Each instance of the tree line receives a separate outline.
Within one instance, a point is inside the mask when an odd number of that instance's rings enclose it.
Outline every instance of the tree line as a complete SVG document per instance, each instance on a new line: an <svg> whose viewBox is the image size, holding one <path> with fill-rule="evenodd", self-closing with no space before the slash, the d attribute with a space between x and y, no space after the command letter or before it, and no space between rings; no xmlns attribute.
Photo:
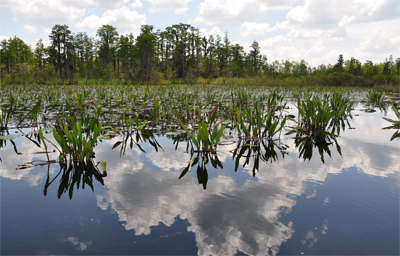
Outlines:
<svg viewBox="0 0 400 256"><path fill-rule="evenodd" d="M39 84L64 83L75 83L85 81L116 81L128 84L165 81L174 82L195 82L199 79L232 78L250 77L269 78L273 80L289 81L301 79L308 83L331 85L370 85L375 82L382 83L399 83L400 58L393 60L392 55L382 63L373 63L369 61L362 63L353 57L345 61L341 54L336 64L332 65L326 65L322 64L317 67L311 67L305 60L297 61L284 60L268 63L267 56L261 54L260 47L257 41L252 42L248 54L240 44L232 44L229 40L227 31L224 36L201 36L199 29L187 24L182 23L167 27L164 31L157 30L151 25L142 25L138 36L134 37L132 33L125 35L120 35L115 27L108 25L103 25L98 28L96 33L97 39L91 37L85 32L73 34L67 25L54 24L49 36L50 46L45 47L42 39L38 40L34 49L18 37L1 40L0 53L0 78L3 83L35 83Z"/></svg>

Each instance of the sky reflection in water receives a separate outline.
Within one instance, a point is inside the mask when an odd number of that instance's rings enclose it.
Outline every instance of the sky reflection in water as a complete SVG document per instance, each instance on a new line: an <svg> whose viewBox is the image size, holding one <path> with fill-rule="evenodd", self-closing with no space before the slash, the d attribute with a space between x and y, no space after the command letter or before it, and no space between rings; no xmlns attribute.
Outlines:
<svg viewBox="0 0 400 256"><path fill-rule="evenodd" d="M330 148L331 157L325 154L323 164L317 148L313 148L313 157L309 160L301 159L292 139L285 139L284 143L289 145L289 154L283 157L278 151L278 161L259 163L258 170L253 177L253 159L243 168L245 159L241 159L237 173L230 151L235 148L235 144L219 147L225 151L218 154L224 169L216 169L207 163L208 181L206 191L198 182L195 166L182 178L178 179L190 159L185 143L180 143L176 150L171 140L165 137L156 137L163 150L156 151L148 144L142 144L145 154L135 146L121 155L119 149L109 150L119 139L105 140L95 148L97 161L107 161L107 175L104 179L104 186L94 179L94 194L88 186L85 190L75 188L72 201L64 193L58 201L57 196L59 178L50 186L46 197L42 196L47 174L47 166L28 169L15 169L17 165L37 159L45 159L44 155L32 154L38 150L22 136L13 140L22 155L16 155L11 144L1 149L0 173L2 184L2 254L170 254L233 255L239 252L254 255L283 254L399 254L399 248L399 140L389 142L393 131L380 129L388 124L381 118L382 113L364 113L359 111L351 125L357 129L348 129L336 140L342 149L340 155L333 144ZM57 163L48 168L51 179L60 171Z"/></svg>

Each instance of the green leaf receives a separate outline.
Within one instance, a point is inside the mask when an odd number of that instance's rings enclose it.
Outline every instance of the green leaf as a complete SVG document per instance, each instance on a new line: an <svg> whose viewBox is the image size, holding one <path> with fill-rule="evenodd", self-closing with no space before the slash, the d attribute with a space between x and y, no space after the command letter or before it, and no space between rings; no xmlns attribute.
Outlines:
<svg viewBox="0 0 400 256"><path fill-rule="evenodd" d="M146 120L145 119L141 125L137 127L137 130L141 130L145 127L146 123Z"/></svg>
<svg viewBox="0 0 400 256"><path fill-rule="evenodd" d="M115 143L112 148L113 149L117 147L121 144L122 144L122 141L119 141Z"/></svg>
<svg viewBox="0 0 400 256"><path fill-rule="evenodd" d="M324 131L314 131L313 134L315 135L326 136L330 135L328 136L336 136L334 134Z"/></svg>
<svg viewBox="0 0 400 256"><path fill-rule="evenodd" d="M390 140L391 141L392 141L396 138L400 138L400 132L398 131L396 131L392 136Z"/></svg>
<svg viewBox="0 0 400 256"><path fill-rule="evenodd" d="M63 142L62 144L62 140L65 139L61 137L57 132L55 128L53 128L53 136L59 145L62 146Z"/></svg>
<svg viewBox="0 0 400 256"><path fill-rule="evenodd" d="M178 179L180 179L185 176L185 175L188 171L190 167L190 162L188 165L182 172Z"/></svg>
<svg viewBox="0 0 400 256"><path fill-rule="evenodd" d="M190 135L191 141L192 139L193 144L195 144L196 148L199 149L199 144L195 137L192 135Z"/></svg>
<svg viewBox="0 0 400 256"><path fill-rule="evenodd" d="M188 135L190 136L189 130L187 128L182 122L179 118L178 120L181 126L185 131L187 134Z"/></svg>
<svg viewBox="0 0 400 256"><path fill-rule="evenodd" d="M390 122L394 124L396 123L400 124L400 121L394 120L389 118L383 117L382 116L383 119Z"/></svg>

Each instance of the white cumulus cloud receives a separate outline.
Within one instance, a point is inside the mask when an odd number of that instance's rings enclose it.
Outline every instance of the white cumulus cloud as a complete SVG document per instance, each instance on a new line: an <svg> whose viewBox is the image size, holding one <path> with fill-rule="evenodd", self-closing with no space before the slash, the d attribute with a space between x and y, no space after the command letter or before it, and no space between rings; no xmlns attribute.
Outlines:
<svg viewBox="0 0 400 256"><path fill-rule="evenodd" d="M207 37L205 38L209 38L210 35L213 35L215 38L218 34L222 39L225 35L225 34L220 28L215 26L216 27L214 27L209 31L205 28L200 29L200 33L201 35Z"/></svg>
<svg viewBox="0 0 400 256"><path fill-rule="evenodd" d="M77 23L75 26L85 31L91 31L95 33L100 26L105 25L111 25L117 28L117 31L121 34L129 33L131 32L134 34L139 34L140 28L141 25L145 24L145 14L139 14L135 11L130 11L128 7L122 6L121 8L107 11L100 17L93 14L87 17L81 22Z"/></svg>
<svg viewBox="0 0 400 256"><path fill-rule="evenodd" d="M130 4L131 7L135 8L139 8L143 6L143 3L139 0L134 0L133 3Z"/></svg>
<svg viewBox="0 0 400 256"><path fill-rule="evenodd" d="M372 23L370 26L366 27L360 24L349 29L350 33L358 35L361 39L359 45L357 49L358 54L363 55L367 58L372 54L376 56L377 58L380 57L380 62L384 61L384 58L394 54L395 58L400 56L400 36L398 27L400 27L400 20L397 21L394 21L390 24L388 24L381 22Z"/></svg>
<svg viewBox="0 0 400 256"><path fill-rule="evenodd" d="M354 57L362 62L369 60L380 62L390 55L400 56L400 39L399 32L400 20L396 19L394 13L400 13L400 5L392 0L373 0L369 1L361 0L336 1L318 0L305 0L304 2L288 11L286 17L271 28L272 32L276 30L279 34L259 40L262 53L267 55L270 60L279 60L288 59L298 61L303 58L308 61L310 65L315 67L321 64L335 63L339 54L343 54L346 60ZM249 35L253 29L254 37L257 30L257 23L245 23L240 26L242 36Z"/></svg>
<svg viewBox="0 0 400 256"><path fill-rule="evenodd" d="M55 24L60 24L69 23L76 19L80 18L85 14L85 10L83 9L68 5L61 1L43 0L30 0L32 1L16 0L11 1L9 0L2 1L1 4L2 7L9 7L14 15L13 20L24 20L30 23L42 25L44 27L50 27Z"/></svg>
<svg viewBox="0 0 400 256"><path fill-rule="evenodd" d="M398 0L341 0L337 1L319 0L306 0L304 4L297 6L289 11L286 17L288 21L288 28L308 28L331 29L339 26L350 25L356 23L370 22L395 19L399 17L400 7Z"/></svg>
<svg viewBox="0 0 400 256"><path fill-rule="evenodd" d="M149 8L150 12L158 12L168 10L175 10L176 15L177 14L182 14L188 10L189 8L187 4L193 0L146 0L153 5Z"/></svg>
<svg viewBox="0 0 400 256"><path fill-rule="evenodd" d="M9 37L1 35L0 36L0 41L7 40L9 39Z"/></svg>
<svg viewBox="0 0 400 256"><path fill-rule="evenodd" d="M273 10L290 9L297 0L266 1L256 0L206 0L199 5L199 15L193 20L196 22L201 22L210 25L224 26L231 25L238 25L247 22L256 22L262 18L268 11Z"/></svg>
<svg viewBox="0 0 400 256"><path fill-rule="evenodd" d="M23 28L23 30L31 34L32 33L36 33L37 29L36 27L28 24L25 24Z"/></svg>
<svg viewBox="0 0 400 256"><path fill-rule="evenodd" d="M111 1L107 0L84 0L86 1L78 0L62 0L63 3L68 6L73 6L78 8L91 9L114 9L119 8L125 4L129 2L129 0L115 0Z"/></svg>
<svg viewBox="0 0 400 256"><path fill-rule="evenodd" d="M240 35L243 36L251 36L266 35L267 33L272 31L269 24L265 23L256 23L254 22L252 23L247 22L240 25Z"/></svg>

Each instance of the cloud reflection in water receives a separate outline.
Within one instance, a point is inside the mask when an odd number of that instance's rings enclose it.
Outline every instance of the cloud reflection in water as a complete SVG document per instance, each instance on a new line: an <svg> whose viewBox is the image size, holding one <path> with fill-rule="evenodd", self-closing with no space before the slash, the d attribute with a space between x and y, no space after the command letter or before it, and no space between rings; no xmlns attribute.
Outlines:
<svg viewBox="0 0 400 256"><path fill-rule="evenodd" d="M199 254L220 255L232 255L240 251L254 255L276 254L281 244L291 238L294 232L291 222L284 224L278 221L281 215L290 211L296 203L295 198L304 194L304 182L311 181L324 182L329 173L339 174L343 169L354 166L361 166L360 170L372 175L385 176L392 174L399 169L399 164L394 157L395 148L390 145L376 145L372 152L370 142L346 140L339 138L338 141L342 148L342 156L333 149L331 158L326 158L324 165L318 155L309 161L288 157L272 163L261 162L256 181L247 180L240 187L236 182L234 176L229 176L225 172L230 170L216 171L210 177L210 184L205 191L197 183L196 177L188 175L178 180L181 171L190 157L180 145L176 151L166 144L164 153L151 151L146 154L122 156L121 161L127 163L134 162L136 167L116 164L117 173L110 172L106 185L110 190L99 201L99 206L103 209L108 206L117 212L126 229L135 231L137 235L150 234L152 226L157 226L160 222L171 227L177 215L191 223L187 230L194 232ZM320 238L314 235L304 237L304 242L310 246ZM143 168L143 162L150 160L154 168ZM251 175L251 161L245 169ZM385 171L378 167L383 165L377 161L384 161ZM375 157L377 149L381 158ZM324 233L328 229L325 224Z"/></svg>

